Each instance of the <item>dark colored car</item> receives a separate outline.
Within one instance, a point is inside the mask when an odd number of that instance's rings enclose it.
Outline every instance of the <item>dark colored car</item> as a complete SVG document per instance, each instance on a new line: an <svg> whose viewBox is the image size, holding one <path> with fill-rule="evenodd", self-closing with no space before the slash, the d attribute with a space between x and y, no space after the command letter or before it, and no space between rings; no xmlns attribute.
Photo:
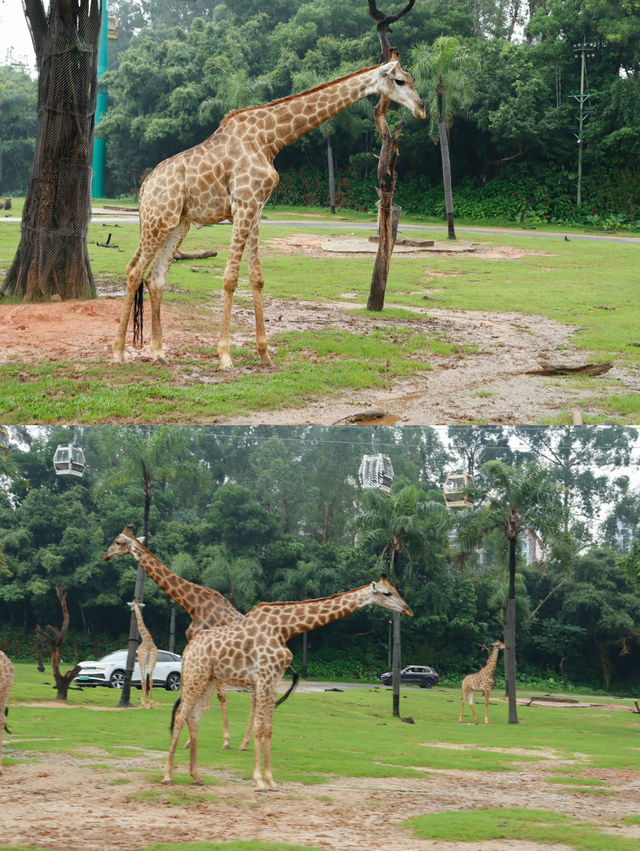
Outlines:
<svg viewBox="0 0 640 851"><path fill-rule="evenodd" d="M423 688L431 688L439 683L439 674L428 666L410 665L401 670L400 680L402 684L416 684ZM392 672L385 672L379 678L383 685L388 686L392 685Z"/></svg>

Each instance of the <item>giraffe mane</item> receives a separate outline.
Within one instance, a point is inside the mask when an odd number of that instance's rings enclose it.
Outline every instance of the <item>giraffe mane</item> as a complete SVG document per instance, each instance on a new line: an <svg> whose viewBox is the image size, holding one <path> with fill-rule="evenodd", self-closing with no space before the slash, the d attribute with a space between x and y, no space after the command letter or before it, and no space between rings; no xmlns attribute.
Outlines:
<svg viewBox="0 0 640 851"><path fill-rule="evenodd" d="M265 607L283 607L298 603L307 603L311 602L315 603L319 603L337 598L342 596L346 593L350 593L354 591L358 591L363 589L369 587L370 583L367 584L351 590L348 592L340 592L323 597L301 600L279 601L267 601L256 604L251 611L255 611Z"/></svg>
<svg viewBox="0 0 640 851"><path fill-rule="evenodd" d="M300 92L263 104L233 110L226 114L218 127L221 128L232 118L242 113L247 113L255 110L273 107L287 103L308 94L321 91L328 87L369 71L379 66L375 65L369 67L357 70L340 78L320 84L310 89Z"/></svg>

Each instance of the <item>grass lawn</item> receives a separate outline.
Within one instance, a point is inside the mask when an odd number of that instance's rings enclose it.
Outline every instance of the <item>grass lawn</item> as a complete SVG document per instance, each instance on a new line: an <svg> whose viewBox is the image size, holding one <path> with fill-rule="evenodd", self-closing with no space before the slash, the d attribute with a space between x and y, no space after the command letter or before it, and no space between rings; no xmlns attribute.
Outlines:
<svg viewBox="0 0 640 851"><path fill-rule="evenodd" d="M310 802L335 801L335 791L328 794L322 789L349 788L350 784L365 783L364 789L398 783L409 792L414 785L431 793L421 795L422 809L400 823L410 848L413 839L468 843L470 851L491 851L492 840L518 840L552 846L559 843L578 851L635 851L640 845L640 819L618 805L640 779L637 752L638 716L607 704L586 710L519 705L519 725L508 725L506 703L492 699L489 725L458 724L459 699L458 688L402 689L401 715L414 723L404 723L391 717L391 690L372 685L353 689L308 693L297 692L275 711L273 746L274 774L281 787L279 807L290 801L297 812L305 795ZM132 691L133 710L99 711L117 706L120 693L109 689L70 690L68 706L50 705L54 695L49 672L38 673L34 664L19 663L11 696L9 725L13 733L4 739L4 778L10 782L12 768L41 762L47 772L61 755L105 777L105 788L131 783L131 771L142 779L142 791L130 794L131 801L167 808L177 815L218 806L247 808L243 795L251 788L252 751L221 750L221 726L215 698L200 727L198 756L205 786L193 787L188 776L188 751L178 746L174 787L161 786L162 767L169 744L169 717L176 694L155 690L156 708L146 711L137 707L140 691ZM469 773L471 788L506 789L510 776L527 771L536 796L548 794L546 807L461 804ZM155 844L156 849L198 848L202 851L270 851L315 847L286 842L286 831L282 843L246 842ZM229 715L233 747L240 741L248 715L249 699L247 694L229 693ZM453 806L433 809L434 795L450 787ZM137 753L145 755L145 765L114 773ZM596 824L587 814L597 807L605 807Z"/></svg>
<svg viewBox="0 0 640 851"><path fill-rule="evenodd" d="M521 313L546 317L576 328L571 345L598 360L615 360L617 366L635 368L640 364L640 325L636 295L640 246L632 241L567 240L555 233L528 235L519 233L459 234L459 238L531 252L517 259L489 259L466 255L393 258L383 313L365 311L373 264L372 257L298 256L276 252L269 244L301 232L298 226L278 226L269 222L296 219L292 211L268 208L261 234L266 299L282 299L292 306L282 308L285 316L294 316L297 302L362 305L352 312L354 327L307 323L307 330L292 329L268 335L278 368L268 373L256 371L257 357L251 336L231 353L237 370L231 376L218 373L215 345L186 347L167 368L139 361L115 368L106 357L80 365L70 360L31 362L16 360L0 365L0 415L5 423L82 421L86 423L211 421L215 416L244 416L254 412L302 407L311 400L328 399L359 390L391 387L404 378L428 373L439 355L462 357L471 350L429 330L415 309L438 308ZM221 307L221 284L231 227L223 225L191 231L182 249L216 248L218 257L173 264L163 304L181 311L190 330L216 327ZM137 247L138 224L93 222L89 229L89 254L99 286L124 284L125 266ZM600 421L637 422L640 412L639 394L623 392L599 400L594 392L593 407L601 411ZM0 220L0 270L8 268L18 244L20 225ZM351 234L325 213L322 228L307 227L314 215L296 213L306 224L304 234L339 237ZM252 300L244 261L232 319L243 309L251 316ZM373 220L363 213L336 217L356 225ZM111 232L115 250L98 247ZM585 386L580 379L563 379L567 385Z"/></svg>

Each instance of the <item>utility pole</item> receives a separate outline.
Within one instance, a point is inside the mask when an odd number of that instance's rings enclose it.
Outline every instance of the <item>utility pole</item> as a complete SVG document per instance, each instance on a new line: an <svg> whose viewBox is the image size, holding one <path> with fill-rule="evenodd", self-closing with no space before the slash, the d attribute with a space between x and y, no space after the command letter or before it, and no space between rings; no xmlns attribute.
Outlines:
<svg viewBox="0 0 640 851"><path fill-rule="evenodd" d="M584 39L582 43L574 46L574 52L581 55L580 89L569 93L577 102L578 108L578 124L576 136L578 147L577 204L578 208L582 202L581 186L582 180L582 158L584 143L583 133L586 120L590 117L592 110L590 103L590 90L585 88L586 76L586 56L593 57L596 53L588 51L593 51L596 45L592 43L586 43Z"/></svg>

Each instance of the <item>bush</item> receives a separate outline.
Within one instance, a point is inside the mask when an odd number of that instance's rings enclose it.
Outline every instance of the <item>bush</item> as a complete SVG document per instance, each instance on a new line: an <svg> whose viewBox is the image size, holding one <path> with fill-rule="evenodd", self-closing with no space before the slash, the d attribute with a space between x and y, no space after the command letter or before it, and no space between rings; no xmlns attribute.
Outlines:
<svg viewBox="0 0 640 851"><path fill-rule="evenodd" d="M637 176L630 171L613 179L608 175L594 173L584 184L583 196L590 201L578 207L575 202L575 176L565 172L552 174L541 168L539 174L532 174L526 169L515 167L510 171L485 183L469 178L453 188L455 217L460 220L511 222L523 226L534 226L538 224L573 224L608 230L620 228L640 230L635 214L640 205L640 170ZM272 205L309 206L329 207L328 177L320 168L306 167L282 173L279 185L268 202ZM406 214L445 220L444 199L441 185L430 186L427 178L409 174L398 177L395 200ZM336 207L346 209L375 212L377 178L375 174L364 180L353 168L336 177Z"/></svg>

